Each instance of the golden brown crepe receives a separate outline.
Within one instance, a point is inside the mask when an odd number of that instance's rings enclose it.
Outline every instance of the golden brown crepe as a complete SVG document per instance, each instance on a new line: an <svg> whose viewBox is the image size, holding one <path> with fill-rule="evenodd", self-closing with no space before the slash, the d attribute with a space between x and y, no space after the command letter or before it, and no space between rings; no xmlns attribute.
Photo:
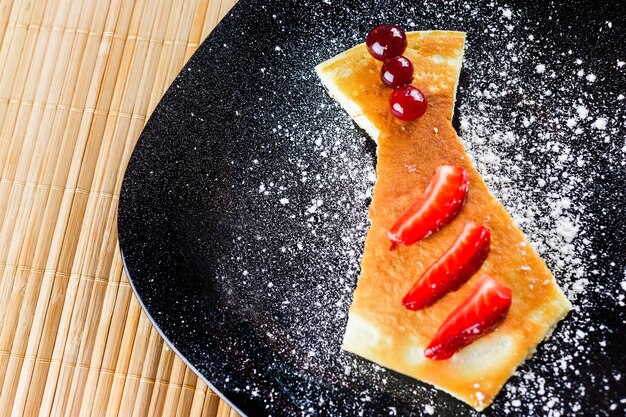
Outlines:
<svg viewBox="0 0 626 417"><path fill-rule="evenodd" d="M470 160L451 123L465 40L464 33L447 31L407 32L408 46L405 55L412 61L415 71L414 83L428 98L428 109L423 117L411 122L405 122L392 117L387 100L392 91L380 82L381 63L371 57L363 43L317 66L316 71L327 90L378 144L377 179L369 212L371 223L366 239L361 272L350 311L342 348L391 369L429 383L481 410L488 406L517 367L534 352L534 348L572 308L543 261L527 241L503 206L491 193ZM450 360L437 361L426 358L423 351L443 321L465 298L483 271L513 290L513 300L507 318L495 331L456 353ZM469 171L470 187L467 203L458 217L441 231L411 246L401 246L391 251L387 232L401 214L427 186L437 165L461 165ZM422 272L447 249L469 220L491 228L491 252L480 271L456 292L449 293L429 308L417 312L405 309L400 301Z"/></svg>

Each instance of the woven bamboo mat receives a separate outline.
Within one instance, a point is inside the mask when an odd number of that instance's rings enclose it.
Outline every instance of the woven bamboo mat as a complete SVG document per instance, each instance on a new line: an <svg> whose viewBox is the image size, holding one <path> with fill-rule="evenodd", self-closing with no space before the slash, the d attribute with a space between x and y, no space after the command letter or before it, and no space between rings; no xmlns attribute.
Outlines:
<svg viewBox="0 0 626 417"><path fill-rule="evenodd" d="M126 163L144 123L175 75L209 32L233 4L235 0L0 0L0 411L0 416L117 416L227 416L236 414L201 382L164 343L141 310L124 273L117 243L116 212L119 189Z"/></svg>

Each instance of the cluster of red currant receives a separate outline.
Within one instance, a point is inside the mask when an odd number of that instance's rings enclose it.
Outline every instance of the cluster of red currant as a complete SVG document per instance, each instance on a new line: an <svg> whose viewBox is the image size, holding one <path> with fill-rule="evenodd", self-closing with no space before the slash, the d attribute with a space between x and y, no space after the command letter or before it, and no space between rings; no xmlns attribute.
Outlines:
<svg viewBox="0 0 626 417"><path fill-rule="evenodd" d="M395 25L389 24L382 24L371 30L367 36L366 43L370 54L376 59L383 62L381 73L381 79L384 84L394 89L389 99L391 113L396 117L402 120L409 121L421 117L427 109L427 99L421 91L414 86L410 85L413 79L413 66L409 59L402 55L407 47L407 38L403 29Z"/></svg>

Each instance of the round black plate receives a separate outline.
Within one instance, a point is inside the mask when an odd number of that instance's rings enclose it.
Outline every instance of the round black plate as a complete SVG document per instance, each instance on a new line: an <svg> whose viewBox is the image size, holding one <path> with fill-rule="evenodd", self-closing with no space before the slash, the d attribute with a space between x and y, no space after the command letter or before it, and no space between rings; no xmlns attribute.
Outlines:
<svg viewBox="0 0 626 417"><path fill-rule="evenodd" d="M389 20L412 30L447 29L467 31L468 41L454 122L482 174L544 257L577 307L510 380L485 415L623 415L626 405L625 306L625 165L626 23L623 3L569 2L562 6L551 3L344 1L328 0L319 2L242 0L214 31L177 78L147 124L130 161L121 192L119 215L119 238L128 275L143 306L170 345L231 404L247 415L475 415L472 409L442 392L339 350L367 227L367 208L374 177L375 146L323 90L312 69L318 63L362 41L369 28Z"/></svg>

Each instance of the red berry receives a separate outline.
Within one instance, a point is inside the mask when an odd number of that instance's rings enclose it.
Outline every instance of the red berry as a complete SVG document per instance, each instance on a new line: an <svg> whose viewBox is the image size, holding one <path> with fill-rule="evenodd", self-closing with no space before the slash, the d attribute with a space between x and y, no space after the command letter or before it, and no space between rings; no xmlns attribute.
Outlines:
<svg viewBox="0 0 626 417"><path fill-rule="evenodd" d="M403 56L398 56L387 59L383 64L381 72L381 79L383 83L389 87L394 88L411 83L413 76L413 67L409 59Z"/></svg>
<svg viewBox="0 0 626 417"><path fill-rule="evenodd" d="M389 24L382 24L371 30L367 36L366 43L370 54L376 59L382 61L393 57L402 55L406 48L407 44L407 40L406 35L403 29L395 25Z"/></svg>
<svg viewBox="0 0 626 417"><path fill-rule="evenodd" d="M418 196L414 202L398 219L389 231L388 236L392 243L391 250L397 245L411 245L429 236L438 231L453 220L459 213L465 204L469 187L468 173L463 167L443 165L436 168L435 173L427 187L422 194Z"/></svg>
<svg viewBox="0 0 626 417"><path fill-rule="evenodd" d="M471 222L467 222L462 232L444 254L422 274L402 300L403 305L410 310L419 310L430 306L449 292L457 290L475 274L481 267L490 252L490 231L487 227Z"/></svg>
<svg viewBox="0 0 626 417"><path fill-rule="evenodd" d="M500 283L488 275L483 274L465 300L445 319L424 353L426 357L436 360L445 360L454 355L457 351L470 344L479 338L493 331L505 318L510 308L512 300L512 290Z"/></svg>
<svg viewBox="0 0 626 417"><path fill-rule="evenodd" d="M427 100L420 90L411 85L407 85L398 88L390 95L389 102L392 114L396 117L402 120L409 121L419 118L426 112L427 106Z"/></svg>

